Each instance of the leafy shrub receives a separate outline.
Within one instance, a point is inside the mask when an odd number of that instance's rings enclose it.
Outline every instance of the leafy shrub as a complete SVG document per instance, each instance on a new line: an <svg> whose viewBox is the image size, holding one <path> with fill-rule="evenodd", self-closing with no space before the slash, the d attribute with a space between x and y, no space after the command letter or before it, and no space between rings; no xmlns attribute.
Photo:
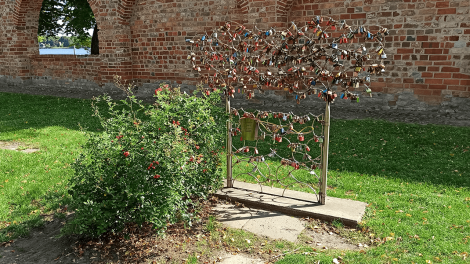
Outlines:
<svg viewBox="0 0 470 264"><path fill-rule="evenodd" d="M155 228L163 231L166 225L181 220L191 221L192 216L188 211L189 206L193 206L192 197L206 197L212 191L220 187L222 183L222 171L220 167L220 157L218 153L224 143L226 114L220 106L220 94L216 92L202 97L191 96L180 92L179 88L170 88L166 85L162 85L155 92L156 103L152 105L143 105L141 101L136 100L130 88L123 88L128 94L127 99L117 104L108 97L99 97L96 101L105 100L107 111L103 112L97 103L93 104L95 115L99 118L104 129L103 133L88 133L89 138L82 152L73 165L75 174L70 181L71 209L75 211L75 218L64 228L64 233L70 233L97 236L107 231L117 232L122 231L125 223L132 222L139 224L146 222L152 223Z"/></svg>

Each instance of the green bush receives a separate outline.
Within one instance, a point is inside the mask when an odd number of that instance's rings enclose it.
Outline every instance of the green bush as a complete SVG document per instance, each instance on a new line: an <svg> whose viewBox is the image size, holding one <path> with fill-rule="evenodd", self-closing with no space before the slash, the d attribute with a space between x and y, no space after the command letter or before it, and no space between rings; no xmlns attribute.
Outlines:
<svg viewBox="0 0 470 264"><path fill-rule="evenodd" d="M73 165L75 174L70 181L71 209L75 211L75 217L65 226L64 233L70 233L97 236L107 231L120 232L126 223L133 222L140 225L145 222L152 223L155 228L163 231L166 225L182 219L190 223L192 216L187 209L195 204L191 198L205 198L210 192L220 188L223 180L219 153L224 143L226 131L225 123L227 116L220 106L220 93L214 93L200 97L188 95L180 92L179 88L168 88L168 85L162 85L155 92L156 103L152 105L143 105L141 101L136 100L130 89L125 88L129 97L120 104L116 104L108 97L97 98L96 101L106 100L106 112L101 111L100 103L93 103L95 115L99 118L104 129L102 133L88 133L89 138L82 152Z"/></svg>

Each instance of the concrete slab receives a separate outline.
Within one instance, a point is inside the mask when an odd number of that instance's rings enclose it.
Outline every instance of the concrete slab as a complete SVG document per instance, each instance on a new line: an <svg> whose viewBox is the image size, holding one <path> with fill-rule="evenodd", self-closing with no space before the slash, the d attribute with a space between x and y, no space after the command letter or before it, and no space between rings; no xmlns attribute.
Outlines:
<svg viewBox="0 0 470 264"><path fill-rule="evenodd" d="M250 220L255 212L250 210L249 208L238 208L232 204L218 204L213 210L216 212L218 221L227 225L230 227L240 229Z"/></svg>
<svg viewBox="0 0 470 264"><path fill-rule="evenodd" d="M232 255L228 254L222 257L224 259L219 263L224 264L264 264L264 262L262 260L258 259L253 259L247 256L239 254L235 255Z"/></svg>
<svg viewBox="0 0 470 264"><path fill-rule="evenodd" d="M218 204L213 210L216 212L218 221L232 228L242 229L259 235L268 237L272 239L282 239L294 242L296 241L298 236L304 229L304 224L297 218L279 213L264 210L242 207L238 207L232 204Z"/></svg>
<svg viewBox="0 0 470 264"><path fill-rule="evenodd" d="M308 217L328 221L332 221L336 219L341 220L345 225L355 227L362 219L367 204L363 202L337 198L327 196L325 206L315 202L318 198L313 194L296 191L280 189L267 186L262 187L262 193L260 186L256 184L247 183L235 181L234 188L224 188L218 191L215 195L221 198L239 202L251 207L280 212L285 214L303 217Z"/></svg>
<svg viewBox="0 0 470 264"><path fill-rule="evenodd" d="M271 212L262 210L258 210L254 217L245 224L242 229L254 233L258 235L266 236L272 239L281 239L286 240L291 242L295 242L300 234L305 228L304 224L297 218L274 212Z"/></svg>

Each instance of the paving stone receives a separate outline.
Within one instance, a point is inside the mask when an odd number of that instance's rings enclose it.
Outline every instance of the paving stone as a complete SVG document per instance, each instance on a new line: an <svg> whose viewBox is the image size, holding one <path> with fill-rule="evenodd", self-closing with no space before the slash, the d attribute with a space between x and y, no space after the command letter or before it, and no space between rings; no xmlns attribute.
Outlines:
<svg viewBox="0 0 470 264"><path fill-rule="evenodd" d="M247 231L257 234L257 235L266 236L273 239L281 239L286 240L292 242L296 242L298 235L304 230L304 225L298 218L274 212L270 212L262 210L258 210L255 214L242 228Z"/></svg>
<svg viewBox="0 0 470 264"><path fill-rule="evenodd" d="M218 221L232 228L242 229L261 236L265 236L274 239L282 239L294 242L296 241L298 236L304 229L304 224L297 218L275 212L271 212L263 210L246 208L247 207L238 207L234 205L223 205L220 204L214 209L218 216Z"/></svg>

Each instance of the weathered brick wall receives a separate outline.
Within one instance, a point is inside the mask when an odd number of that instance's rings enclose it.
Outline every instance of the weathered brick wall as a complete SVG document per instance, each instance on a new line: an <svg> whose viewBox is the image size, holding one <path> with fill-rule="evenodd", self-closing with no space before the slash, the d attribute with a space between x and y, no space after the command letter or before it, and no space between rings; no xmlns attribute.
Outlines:
<svg viewBox="0 0 470 264"><path fill-rule="evenodd" d="M84 57L72 55L36 55L31 57L31 63L32 75L36 77L51 77L55 79L68 79L72 80L80 78L96 82L101 81L101 59L98 55Z"/></svg>
<svg viewBox="0 0 470 264"><path fill-rule="evenodd" d="M372 91L397 95L394 100L388 101L389 105L393 106L397 104L398 95L405 91L412 92L419 100L434 105L444 103L453 97L470 98L470 13L470 1L466 0L460 1L378 1L371 0L357 1L309 1L295 0L289 16L289 20L295 19L305 21L316 15L328 15L338 19L352 20L372 25L381 25L390 29L391 34L387 39L388 64L387 72L383 78L378 78L378 82L373 83Z"/></svg>
<svg viewBox="0 0 470 264"><path fill-rule="evenodd" d="M94 83L93 87L109 87L114 74L122 75L125 80L135 80L144 91L150 92L157 82L164 80L187 85L196 83L198 76L190 68L186 59L188 45L184 40L205 31L210 31L225 21L230 20L260 27L287 27L291 21L304 22L317 15L330 16L337 20L345 19L349 24L381 25L390 29L391 35L386 38L388 56L386 73L373 83L374 98L365 98L362 104L352 104L347 100L339 101L334 104L354 108L363 107L376 108L433 109L450 110L467 109L470 103L470 0L431 1L417 0L351 0L347 1L333 0L268 0L264 1L252 0L173 0L157 1L135 0L88 0L95 15L99 29L100 55L96 57L76 56L38 56L37 32L39 12L42 2L38 0L0 0L0 76L0 86L8 84L12 79L17 86L19 80L24 80L24 85L36 85L47 86L47 82L67 84L71 80L88 80L76 82L74 87ZM295 106L289 95L283 91L273 90L264 95L257 95L250 105L263 106L278 105L307 108L315 102L307 100L299 106ZM247 104L242 99L236 99L234 103Z"/></svg>

